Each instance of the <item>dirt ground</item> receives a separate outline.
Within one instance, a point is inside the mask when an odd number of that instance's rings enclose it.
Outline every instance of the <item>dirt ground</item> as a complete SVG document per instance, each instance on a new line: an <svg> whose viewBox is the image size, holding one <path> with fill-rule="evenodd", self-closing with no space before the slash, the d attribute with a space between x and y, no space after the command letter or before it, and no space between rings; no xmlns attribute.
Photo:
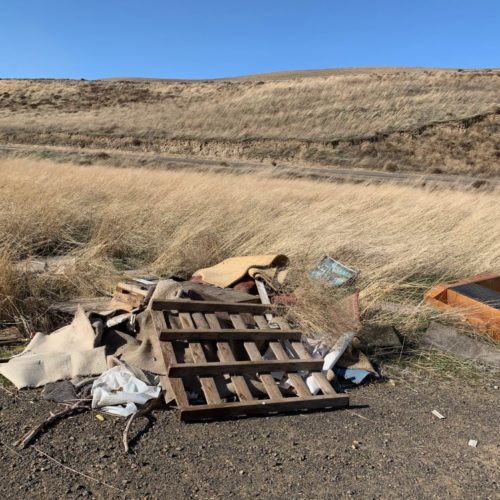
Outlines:
<svg viewBox="0 0 500 500"><path fill-rule="evenodd" d="M187 425L178 421L176 410L156 411L150 422L144 419L133 424L131 455L124 454L121 441L124 419L107 416L101 423L94 413L84 413L61 422L39 437L30 448L18 452L12 445L19 436L47 415L55 405L41 400L39 391L23 391L16 397L0 389L0 498L73 498L87 496L102 498L284 498L500 498L499 389L490 383L471 387L457 381L451 382L418 379L411 382L370 384L351 390L351 409ZM447 417L442 421L431 414L434 408ZM468 445L469 438L478 440L477 449Z"/></svg>

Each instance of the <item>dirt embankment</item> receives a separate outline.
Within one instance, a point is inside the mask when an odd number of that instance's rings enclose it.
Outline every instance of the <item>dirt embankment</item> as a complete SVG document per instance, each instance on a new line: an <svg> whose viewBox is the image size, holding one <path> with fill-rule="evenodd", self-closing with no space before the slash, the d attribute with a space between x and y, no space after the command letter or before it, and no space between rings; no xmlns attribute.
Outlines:
<svg viewBox="0 0 500 500"><path fill-rule="evenodd" d="M235 140L213 139L173 139L158 137L136 137L123 134L56 131L37 132L30 129L0 130L0 142L7 144L32 144L86 149L99 148L139 152L151 152L197 158L245 161L258 161L273 165L289 165L298 163L302 166L331 166L345 168L362 168L395 172L428 173L437 174L441 173L487 177L500 177L500 109L494 112L468 117L463 119L429 124L417 128L330 141L258 139Z"/></svg>

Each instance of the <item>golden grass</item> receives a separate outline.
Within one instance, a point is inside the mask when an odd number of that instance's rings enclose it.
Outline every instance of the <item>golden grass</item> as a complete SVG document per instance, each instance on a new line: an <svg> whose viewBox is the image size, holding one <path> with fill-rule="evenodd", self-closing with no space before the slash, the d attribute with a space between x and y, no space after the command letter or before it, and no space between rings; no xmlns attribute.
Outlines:
<svg viewBox="0 0 500 500"><path fill-rule="evenodd" d="M42 130L62 130L123 133L168 138L225 139L230 140L256 138L329 140L411 128L434 121L454 119L491 111L499 106L500 71L455 72L435 70L413 70L390 73L375 69L371 72L339 73L322 77L307 77L290 80L179 82L152 81L128 82L28 81L0 80L0 93L3 97L0 113L0 127L26 127Z"/></svg>
<svg viewBox="0 0 500 500"><path fill-rule="evenodd" d="M456 277L500 268L500 221L498 209L498 192L478 193L424 189L389 185L375 186L324 184L312 181L274 179L263 176L149 170L134 168L124 169L96 166L83 167L17 159L0 161L0 319L9 320L28 314L35 324L42 325L46 306L55 300L110 291L119 269L145 267L158 272L174 272L186 274L234 255L285 252L292 260L291 283L306 288L310 294L318 293L317 287L308 281L307 272L325 252L362 271L359 281L363 310L381 299L409 300L417 304L425 288L442 278ZM29 256L67 254L77 256L76 270L63 276L42 275L35 278L12 270L12 263ZM308 326L319 331L334 327L325 305L307 318ZM337 299L337 294L322 287L327 302Z"/></svg>

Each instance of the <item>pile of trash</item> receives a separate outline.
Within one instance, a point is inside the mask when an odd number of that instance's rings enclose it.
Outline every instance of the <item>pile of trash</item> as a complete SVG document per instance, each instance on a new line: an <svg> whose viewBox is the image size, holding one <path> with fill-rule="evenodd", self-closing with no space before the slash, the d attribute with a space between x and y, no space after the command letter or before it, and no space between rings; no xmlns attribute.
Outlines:
<svg viewBox="0 0 500 500"><path fill-rule="evenodd" d="M65 404L65 409L50 416L47 422L77 412L93 409L110 414L129 418L127 430L132 419L162 404L175 404L184 410L193 408L201 417L221 418L244 414L260 414L267 403L268 411L289 411L298 408L347 406L349 398L338 395L341 380L357 383L377 374L366 355L355 346L356 331L345 332L333 346L311 339L295 330L278 315L275 307L284 308L281 291L287 275L288 258L283 255L259 255L229 258L212 267L199 270L187 281L177 277L144 276L131 278L118 284L112 298L98 298L75 300L54 305L52 309L66 315L75 314L71 323L49 334L36 333L21 353L0 364L0 373L18 388L44 387L43 396L49 400ZM311 273L311 277L334 288L354 283L357 272L326 256ZM28 433L18 443L26 446L37 435ZM358 309L356 292L353 303Z"/></svg>
<svg viewBox="0 0 500 500"><path fill-rule="evenodd" d="M133 277L118 284L112 298L100 297L70 301L54 305L51 309L63 315L73 314L73 321L50 334L36 333L22 352L0 363L0 374L9 379L18 389L44 387L43 398L67 405L63 411L53 415L62 416L87 409L124 417L135 417L149 406L158 406L160 402L175 403L168 377L169 366L153 319L152 308L153 297L190 300L194 303L218 304L267 305L280 304L281 292L287 276L288 258L283 255L259 255L229 258L212 267L198 270L188 281L172 276L167 278L154 276ZM357 384L369 376L377 374L367 357L352 345L356 332L352 331L342 336L333 347L302 335L302 343L310 360L322 360L323 372L332 383L339 377ZM330 257L325 257L311 273L311 277L336 287L352 284L358 273L344 266ZM305 370L300 372L312 396L320 391L317 378ZM256 371L256 376L244 375L253 396L259 400L260 377ZM268 345L263 341L257 344L263 363L273 358ZM293 384L286 385L286 373L282 372L284 379L276 382L286 394L297 395ZM219 389L223 401L231 400L231 380L238 378L234 375L226 377L229 389ZM201 395L187 385L188 399L196 401ZM271 314L265 313L270 328L276 327ZM25 446L34 436L24 436L20 442ZM219 349L224 348L222 340L216 344ZM219 315L218 321L223 324L225 316ZM188 362L190 354L183 354ZM287 343L282 344L291 352ZM15 341L10 331L10 340Z"/></svg>

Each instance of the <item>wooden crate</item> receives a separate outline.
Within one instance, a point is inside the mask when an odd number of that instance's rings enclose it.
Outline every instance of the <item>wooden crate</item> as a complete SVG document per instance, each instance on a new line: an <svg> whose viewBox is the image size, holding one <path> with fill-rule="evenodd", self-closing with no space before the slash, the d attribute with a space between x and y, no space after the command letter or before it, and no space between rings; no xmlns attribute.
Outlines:
<svg viewBox="0 0 500 500"><path fill-rule="evenodd" d="M436 285L424 294L424 299L426 303L442 310L455 311L461 314L466 321L496 340L500 340L500 274L482 274L464 279ZM464 293L464 288L471 288L473 293ZM474 293L474 288L482 289L483 292Z"/></svg>
<svg viewBox="0 0 500 500"><path fill-rule="evenodd" d="M323 362L311 358L300 341L301 332L291 329L288 323L281 318L274 316L271 325L264 315L273 307L260 304L240 303L224 303L177 299L152 302L153 316L168 373L169 390L174 396L183 421L192 421L277 413L313 409L347 407L350 400L347 395L337 394L321 370ZM218 377L232 382L236 396L231 401L223 400L216 383ZM203 402L190 401L186 388L185 379L198 380L201 389ZM320 394L312 395L300 371L308 371L321 390ZM248 376L260 381L266 393L264 397L252 394ZM272 372L284 372L293 390L289 391L280 387ZM176 347L185 347L192 359L187 362L176 357ZM264 357L266 351L272 355Z"/></svg>

